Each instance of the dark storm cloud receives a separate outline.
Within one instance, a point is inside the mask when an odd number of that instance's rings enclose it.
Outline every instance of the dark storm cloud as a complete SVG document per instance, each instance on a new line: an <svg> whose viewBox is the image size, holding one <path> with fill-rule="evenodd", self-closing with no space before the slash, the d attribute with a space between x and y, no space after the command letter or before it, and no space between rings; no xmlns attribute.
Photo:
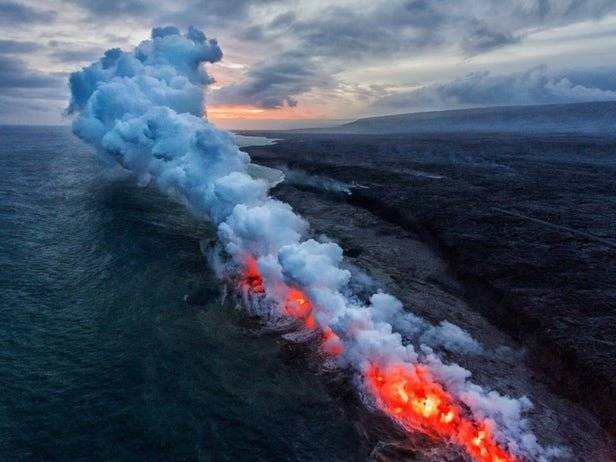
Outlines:
<svg viewBox="0 0 616 462"><path fill-rule="evenodd" d="M0 24L7 25L18 25L24 23L32 23L51 21L56 15L53 11L27 6L17 2L11 1L6 1L2 0L0 3Z"/></svg>
<svg viewBox="0 0 616 462"><path fill-rule="evenodd" d="M92 13L97 17L116 17L122 15L149 17L157 10L152 3L142 0L69 0L69 2L78 6ZM161 6L164 2L160 2Z"/></svg>
<svg viewBox="0 0 616 462"><path fill-rule="evenodd" d="M276 39L292 37L296 44L291 50L254 67L247 75L245 81L220 92L219 97L228 96L236 103L242 102L256 104L266 107L279 107L287 96L295 96L319 86L309 80L311 75L298 63L292 63L296 72L283 74L289 77L287 82L266 84L271 73L276 78L278 68L288 68L290 63L276 62L277 59L286 60L293 49L323 60L331 74L335 74L334 64L339 67L340 63L376 59L394 59L443 48L457 48L463 56L473 56L524 41L526 30L564 25L577 21L597 19L616 11L616 0L488 0L481 2L474 0L375 0L377 1L340 6L324 6L318 13L307 17L293 11L282 13L269 23L253 25L237 33L243 39L275 42ZM523 94L518 97L523 100L529 94Z"/></svg>
<svg viewBox="0 0 616 462"><path fill-rule="evenodd" d="M616 100L616 83L613 79L608 82L603 76L605 71L599 73L593 78L592 71L587 71L584 75L584 84L578 73L572 72L570 78L567 72L551 73L546 66L539 66L522 73L499 75L488 72L476 72L443 84L424 87L410 92L391 95L376 101L373 107L388 110L406 110L410 111L421 110L486 106L540 104Z"/></svg>
<svg viewBox="0 0 616 462"><path fill-rule="evenodd" d="M61 113L61 109L65 104L67 96L66 76L45 74L31 69L21 60L12 56L0 55L0 123L49 123L49 121L57 121Z"/></svg>
<svg viewBox="0 0 616 462"><path fill-rule="evenodd" d="M195 18L195 12L200 12L204 17L213 16L217 18L238 18L246 16L250 8L254 5L272 3L277 0L263 0L259 2L255 2L250 0L193 0L192 2L188 2L182 10L187 19Z"/></svg>
<svg viewBox="0 0 616 462"><path fill-rule="evenodd" d="M16 54L25 53L37 50L41 48L41 45L37 43L29 41L25 41L9 40L0 39L0 54Z"/></svg>
<svg viewBox="0 0 616 462"><path fill-rule="evenodd" d="M570 24L577 21L598 19L616 11L616 0L359 0L350 3L271 0L256 1L246 0L60 0L64 9L82 13L72 17L88 30L99 30L103 33L85 46L69 39L62 46L40 45L32 41L0 40L0 53L5 56L32 53L72 66L95 59L102 50L95 46L113 33L127 35L126 19L141 25L204 26L207 33L224 39L222 46L245 55L246 50L265 49L267 54L254 61L260 61L246 72L243 80L212 93L212 100L218 103L251 104L267 108L295 105L299 96L317 89L335 87L338 73L350 70L354 76L364 63L385 63L395 67L396 60L444 50L456 52L461 60L524 41L529 30L537 30ZM25 4L18 1L0 0L0 24L8 26L30 23L35 38L36 27L54 20L61 21L61 16L33 0ZM56 77L24 67L21 77L14 71L17 65L13 62L11 67L0 71L14 81L30 82L30 88L35 88L36 81L45 89ZM570 80L573 87L602 90L585 81L591 77L580 75ZM467 102L448 93L444 87L440 96L426 93L421 98ZM478 73L474 78L484 84L496 75L480 78ZM241 40L235 49L228 44L231 37ZM518 99L529 98L522 85ZM124 45L125 38L112 38L116 45ZM470 85L472 78L464 78L462 83ZM414 101L419 95L405 95ZM58 25L58 36L62 36L62 27ZM469 98L474 98L471 85ZM2 88L12 88L8 82ZM503 88L505 96L510 90ZM611 77L603 76L605 82Z"/></svg>
<svg viewBox="0 0 616 462"><path fill-rule="evenodd" d="M240 39L248 41L258 41L266 37L263 26L255 25L243 29L236 34Z"/></svg>
<svg viewBox="0 0 616 462"><path fill-rule="evenodd" d="M46 74L30 68L20 59L14 56L0 55L0 123L58 123L68 95L66 75L56 74Z"/></svg>
<svg viewBox="0 0 616 462"><path fill-rule="evenodd" d="M520 42L523 37L514 35L510 32L493 30L486 26L479 26L475 30L470 32L461 42L461 47L464 52L469 55L477 55L498 48Z"/></svg>
<svg viewBox="0 0 616 462"><path fill-rule="evenodd" d="M22 60L11 56L0 55L0 86L3 92L13 89L40 88L56 88L65 84L60 78L51 75L45 74L29 68Z"/></svg>
<svg viewBox="0 0 616 462"><path fill-rule="evenodd" d="M270 4L282 3L284 0L262 0L258 1L246 0L186 0L179 3L175 0L168 3L174 7L170 8L162 4L155 10L159 12L152 17L154 22L158 24L171 24L181 27L195 26L204 28L205 32L217 36L224 28L224 33L233 33L242 40L251 41L261 41L263 37L263 29L252 17L253 11Z"/></svg>
<svg viewBox="0 0 616 462"><path fill-rule="evenodd" d="M228 86L211 94L211 101L229 104L251 104L265 108L278 108L284 105L295 106L297 102L294 96L308 92L311 88L325 86L332 81L318 70L318 66L307 56L300 53L286 53L271 60L261 63L251 68L242 82Z"/></svg>
<svg viewBox="0 0 616 462"><path fill-rule="evenodd" d="M133 19L147 19L154 23L161 24L172 24L182 27L190 25L197 25L210 24L214 22L242 18L246 16L252 6L270 3L278 0L264 0L257 3L250 0L187 0L180 2L173 0L160 0L156 1L148 0L65 0L91 13L94 20L98 17L114 18L121 17L129 17Z"/></svg>
<svg viewBox="0 0 616 462"><path fill-rule="evenodd" d="M49 56L60 62L74 64L89 61L93 61L97 58L101 57L104 53L105 49L100 47L85 45L68 41L52 40L47 43L50 50Z"/></svg>
<svg viewBox="0 0 616 462"><path fill-rule="evenodd" d="M283 27L287 26L293 23L296 19L296 14L290 11L289 12L283 13L277 16L270 22L269 26L274 28Z"/></svg>
<svg viewBox="0 0 616 462"><path fill-rule="evenodd" d="M391 2L386 4L375 5L370 8L356 10L342 7L331 7L315 18L297 20L290 25L291 32L302 41L302 47L311 49L313 53L326 56L337 56L341 58L378 56L399 52L405 50L409 51L424 48L431 44L439 43L443 39L438 35L430 31L441 19L432 14L432 11L428 10L420 14L416 12L411 13L401 2ZM430 33L419 32L427 29ZM412 7L413 12L419 7Z"/></svg>
<svg viewBox="0 0 616 462"><path fill-rule="evenodd" d="M59 61L67 63L76 63L87 62L92 61L101 56L102 56L105 50L97 47L89 48L69 50L65 50L61 49L55 50L50 55L55 58Z"/></svg>
<svg viewBox="0 0 616 462"><path fill-rule="evenodd" d="M287 33L289 31L289 27L292 26L296 18L296 14L292 12L286 12L277 16L267 24L263 25L254 25L240 29L236 34L239 38L248 41L267 41L283 33Z"/></svg>
<svg viewBox="0 0 616 462"><path fill-rule="evenodd" d="M310 18L299 18L291 22L291 31L303 41L302 45L311 47L315 52L327 55L346 56L353 54L367 57L385 54L409 54L437 45L456 45L467 54L478 54L518 42L523 39L523 31L529 28L565 24L579 20L596 19L616 11L616 3L612 0L534 0L522 1L488 0L481 2L466 0L415 0L411 1L390 0L367 3L362 7L349 6L325 8L320 14Z"/></svg>

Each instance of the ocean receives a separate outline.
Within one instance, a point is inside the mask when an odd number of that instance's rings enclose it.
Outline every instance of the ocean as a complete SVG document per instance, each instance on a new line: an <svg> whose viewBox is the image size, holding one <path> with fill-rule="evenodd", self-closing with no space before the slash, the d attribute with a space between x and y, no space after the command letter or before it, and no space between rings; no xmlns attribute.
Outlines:
<svg viewBox="0 0 616 462"><path fill-rule="evenodd" d="M67 460L332 461L359 460L365 449L363 439L317 372L287 358L279 336L260 333L242 311L221 302L218 283L200 250L200 242L215 238L214 230L208 223L196 220L181 206L151 187L138 187L131 178L103 163L65 127L0 127L0 460ZM196 305L185 302L187 295L204 294Z"/></svg>

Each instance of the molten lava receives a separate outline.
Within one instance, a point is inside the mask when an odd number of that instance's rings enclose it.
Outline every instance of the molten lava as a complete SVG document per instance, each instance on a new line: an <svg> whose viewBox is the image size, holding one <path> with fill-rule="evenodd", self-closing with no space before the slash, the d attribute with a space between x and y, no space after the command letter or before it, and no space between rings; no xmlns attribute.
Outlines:
<svg viewBox="0 0 616 462"><path fill-rule="evenodd" d="M311 303L303 292L296 288L289 288L287 294L283 308L283 312L287 315L299 320L303 320L305 327L311 330L317 329L317 324L312 312L313 308ZM331 328L325 327L322 331L322 340L321 349L328 355L337 356L343 353L343 346L339 337L335 334Z"/></svg>
<svg viewBox="0 0 616 462"><path fill-rule="evenodd" d="M251 292L254 294L261 295L265 293L265 290L263 284L263 280L259 271L258 271L256 259L251 256L246 258L244 265L244 271L242 284Z"/></svg>
<svg viewBox="0 0 616 462"><path fill-rule="evenodd" d="M494 440L486 423L478 423L469 416L441 386L430 379L425 366L406 366L392 367L385 371L373 366L368 370L366 375L369 388L385 411L406 427L426 433L430 435L454 441L463 447L477 462L518 462L517 458L509 454Z"/></svg>
<svg viewBox="0 0 616 462"><path fill-rule="evenodd" d="M431 436L453 441L462 446L477 462L518 462L517 458L511 455L495 441L486 422L478 422L470 416L442 386L432 380L426 366L403 364L399 366L382 369L373 365L365 372L365 379L369 389L383 410L407 428L422 432ZM305 327L311 330L319 329L322 336L321 348L327 355L338 356L344 352L344 345L339 336L328 326L318 326L313 314L313 305L303 291L297 288L286 287L286 296L282 305L282 314L304 322ZM254 257L248 257L244 265L244 273L241 280L244 287L254 295L264 295L265 288Z"/></svg>
<svg viewBox="0 0 616 462"><path fill-rule="evenodd" d="M285 314L294 318L306 321L311 316L312 310L312 305L301 290L293 288L289 288L288 291L283 309Z"/></svg>
<svg viewBox="0 0 616 462"><path fill-rule="evenodd" d="M327 327L323 330L323 341L321 347L324 352L330 355L334 356L338 356L343 353L344 349L341 339L333 332L331 328Z"/></svg>

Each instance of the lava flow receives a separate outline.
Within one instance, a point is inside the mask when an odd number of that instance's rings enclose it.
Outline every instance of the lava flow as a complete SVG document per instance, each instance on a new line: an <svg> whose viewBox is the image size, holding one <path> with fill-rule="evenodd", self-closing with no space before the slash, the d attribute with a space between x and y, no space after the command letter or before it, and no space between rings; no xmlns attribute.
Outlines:
<svg viewBox="0 0 616 462"><path fill-rule="evenodd" d="M265 293L265 291L262 278L258 270L256 260L252 257L250 257L245 260L244 269L243 279L242 284L252 293L257 295L261 295Z"/></svg>
<svg viewBox="0 0 616 462"><path fill-rule="evenodd" d="M454 441L465 449L477 462L519 462L519 459L511 455L496 442L487 423L477 423L441 385L432 380L425 365L402 364L384 369L372 365L365 373L365 380L369 389L382 409L395 420L407 428L424 433L433 437ZM313 305L301 290L296 288L286 288L286 296L281 310L284 315L302 321L307 329L320 331L322 336L321 348L327 355L338 356L344 352L343 342L329 326L322 327L318 326L313 314ZM250 256L245 262L242 283L245 289L257 296L264 295L265 291L263 280L258 270L256 260Z"/></svg>
<svg viewBox="0 0 616 462"><path fill-rule="evenodd" d="M430 379L425 366L419 365L401 365L384 371L373 365L366 373L369 388L383 409L396 420L408 428L421 431L435 437L439 437L457 442L476 460L482 462L517 462L517 458L509 454L493 440L489 427L484 423L478 424L472 419L465 416L465 412L441 386Z"/></svg>
<svg viewBox="0 0 616 462"><path fill-rule="evenodd" d="M327 327L320 329L319 328L312 312L313 310L312 304L301 289L286 287L287 292L282 309L283 314L297 320L302 321L305 327L310 330L319 330L322 336L321 348L323 352L332 356L337 356L343 353L344 350L341 339L335 334L331 328ZM254 257L250 256L245 259L244 268L244 273L242 277L242 284L248 291L255 295L264 295L265 291L262 278L258 270L256 261Z"/></svg>

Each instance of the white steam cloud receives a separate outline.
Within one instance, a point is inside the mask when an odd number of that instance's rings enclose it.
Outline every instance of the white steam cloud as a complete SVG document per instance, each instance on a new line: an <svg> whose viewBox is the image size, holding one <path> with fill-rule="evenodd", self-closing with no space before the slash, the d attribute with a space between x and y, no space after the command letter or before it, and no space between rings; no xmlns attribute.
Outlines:
<svg viewBox="0 0 616 462"><path fill-rule="evenodd" d="M352 295L349 282L351 275L342 265L342 250L337 244L308 239L308 225L290 206L269 196L267 184L246 174L249 157L238 149L231 135L214 127L203 118L203 87L211 81L201 64L221 60L222 52L215 40L208 40L201 31L191 27L184 36L174 27L154 28L151 37L129 52L113 49L106 52L104 57L70 77L71 99L69 113L74 116L73 129L75 134L95 147L98 152L132 172L143 182L152 181L162 190L182 199L195 214L211 220L218 226L219 240L235 267L242 268L248 256L254 257L266 292L265 301L257 308L270 317L281 316L285 298L292 286L299 289L309 298L315 323L322 330L331 329L344 348L333 360L341 367L348 367L357 373L361 383L368 368L376 366L384 370L391 366L425 364L433 378L442 384L458 401L466 404L476 419L487 420L493 429L495 439L515 454L535 460L548 460L552 454L539 445L523 415L532 405L526 398L514 399L486 390L469 381L471 373L456 364L444 364L437 353L440 348L479 353L481 346L459 327L446 322L433 326L405 310L398 299L383 293L375 293L367 304Z"/></svg>
<svg viewBox="0 0 616 462"><path fill-rule="evenodd" d="M280 166L279 169L284 172L286 183L294 185L303 186L327 192L340 193L348 195L352 194L351 189L355 186L334 179L329 177L318 175L313 175L308 173L303 170L296 168L291 168L284 166Z"/></svg>

